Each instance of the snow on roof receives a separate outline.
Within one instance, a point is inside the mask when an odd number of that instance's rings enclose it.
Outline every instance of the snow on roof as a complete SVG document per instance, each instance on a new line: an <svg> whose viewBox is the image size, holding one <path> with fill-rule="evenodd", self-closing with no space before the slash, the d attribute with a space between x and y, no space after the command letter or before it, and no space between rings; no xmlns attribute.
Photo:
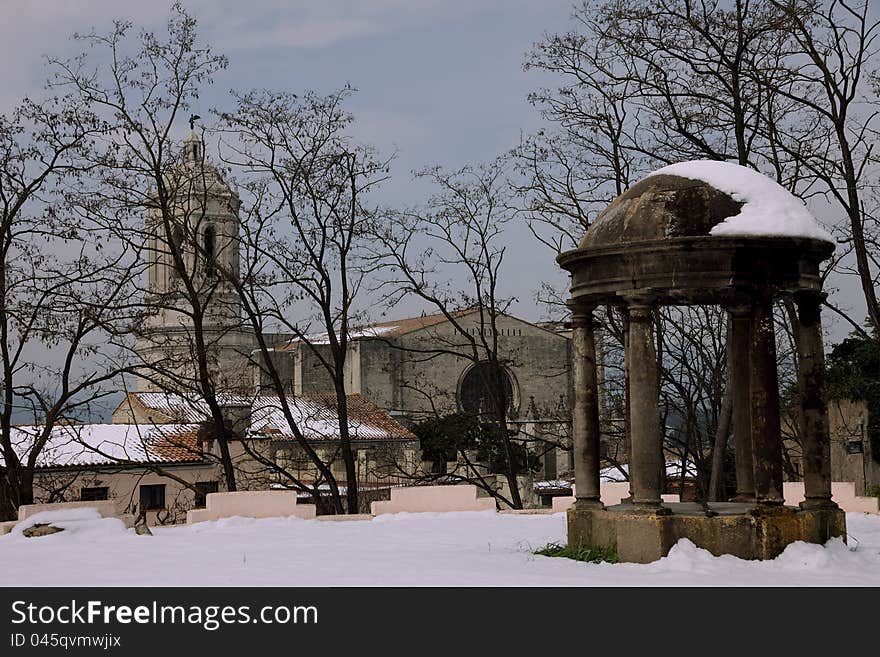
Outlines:
<svg viewBox="0 0 880 657"><path fill-rule="evenodd" d="M296 424L305 437L310 440L338 440L339 434L336 395L311 395L307 396L291 396L287 398L291 414ZM413 440L414 436L387 413L359 394L347 395L349 430L353 440ZM157 423L164 419L197 424L211 417L208 405L202 398L193 398L171 393L134 392L128 394L149 411L157 411L157 416L151 419ZM276 396L265 396L253 397L225 394L218 399L223 406L246 406L251 408L250 433L274 434L284 438L294 438L283 411L280 399Z"/></svg>
<svg viewBox="0 0 880 657"><path fill-rule="evenodd" d="M555 480L535 481L533 484L533 489L537 491L550 490L571 489L573 482L562 479Z"/></svg>
<svg viewBox="0 0 880 657"><path fill-rule="evenodd" d="M353 328L349 330L348 335L349 340L377 337L393 334L398 328L395 324L391 326L369 326L358 328ZM329 344L329 334L325 332L304 336L309 343L316 345L324 345ZM294 340L293 343L299 342Z"/></svg>
<svg viewBox="0 0 880 657"><path fill-rule="evenodd" d="M834 243L834 238L822 228L806 207L804 203L772 179L755 170L729 162L705 160L697 160L673 164L654 171L649 176L665 174L702 181L729 195L735 200L744 204L740 212L712 228L710 235L783 236L813 238Z"/></svg>
<svg viewBox="0 0 880 657"><path fill-rule="evenodd" d="M202 458L197 447L197 425L152 425L100 424L66 424L53 427L50 437L35 464L41 468L115 464L124 463L166 463L199 462ZM41 435L43 427L39 425L23 425L11 427L13 448L21 460L27 457L35 440ZM4 465L4 458L0 453L0 465Z"/></svg>
<svg viewBox="0 0 880 657"><path fill-rule="evenodd" d="M390 417L388 413L376 406L360 395L348 395L347 402L349 432L353 440L414 440L416 436ZM339 421L335 395L316 395L309 397L295 397L288 400L291 414L297 426L308 440L339 440ZM293 439L293 434L284 413L279 397L257 397L252 408L251 433L272 433Z"/></svg>
<svg viewBox="0 0 880 657"><path fill-rule="evenodd" d="M200 423L211 416L210 408L203 398L172 393L156 392L135 392L128 395L149 410L157 412L161 416L151 417L152 422L159 423L165 421L185 423ZM253 396L219 393L217 399L221 406L251 406L253 402ZM126 406L126 400L122 400L122 407Z"/></svg>
<svg viewBox="0 0 880 657"><path fill-rule="evenodd" d="M448 321L448 317L442 313L435 313L413 317L374 323L369 325L349 328L349 339L354 340L372 338L392 338L402 336L423 329L438 325ZM310 344L328 344L327 332L306 336ZM479 308L467 308L449 313L454 318L460 318L478 312ZM285 351L295 348L302 340L293 339L287 343L277 348L278 351Z"/></svg>

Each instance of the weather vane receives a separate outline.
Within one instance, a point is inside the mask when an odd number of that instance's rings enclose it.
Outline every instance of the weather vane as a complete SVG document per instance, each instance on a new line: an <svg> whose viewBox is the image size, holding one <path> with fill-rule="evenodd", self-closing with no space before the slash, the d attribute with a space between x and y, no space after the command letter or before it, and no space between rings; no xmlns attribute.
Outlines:
<svg viewBox="0 0 880 657"><path fill-rule="evenodd" d="M202 118L198 115L192 114L189 119L189 123L191 131L194 131L194 125L196 121L201 119Z"/></svg>

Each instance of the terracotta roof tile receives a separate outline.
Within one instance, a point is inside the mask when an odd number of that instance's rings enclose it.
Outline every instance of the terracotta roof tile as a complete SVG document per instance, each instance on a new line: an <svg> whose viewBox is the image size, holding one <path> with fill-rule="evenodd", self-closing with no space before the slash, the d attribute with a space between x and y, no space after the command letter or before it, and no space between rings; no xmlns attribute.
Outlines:
<svg viewBox="0 0 880 657"><path fill-rule="evenodd" d="M387 413L358 393L347 397L350 436L355 440L414 440L415 436ZM294 420L302 433L310 440L338 440L338 412L335 394L313 394L306 396L292 396L287 399ZM165 418L196 425L211 417L205 401L170 393L129 392L132 406L137 406L154 421ZM273 434L292 437L292 432L286 419L279 398L275 396L264 396L252 397L237 395L223 395L220 400L222 404L251 407L250 431L254 433Z"/></svg>
<svg viewBox="0 0 880 657"><path fill-rule="evenodd" d="M79 425L60 425L53 428L51 435L37 461L38 468L76 467L119 464L178 463L190 463L203 461L197 443L198 425L166 425L83 424ZM35 438L43 431L40 425L24 425L12 428L13 447L20 458L28 455ZM4 461L0 455L0 466Z"/></svg>

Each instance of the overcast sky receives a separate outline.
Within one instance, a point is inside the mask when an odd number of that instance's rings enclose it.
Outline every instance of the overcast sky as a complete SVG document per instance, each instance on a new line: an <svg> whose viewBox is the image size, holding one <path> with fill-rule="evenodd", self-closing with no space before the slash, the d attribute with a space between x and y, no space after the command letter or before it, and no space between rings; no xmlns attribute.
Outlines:
<svg viewBox="0 0 880 657"><path fill-rule="evenodd" d="M203 99L203 116L210 107L223 104L229 89L266 88L328 92L350 83L360 90L350 105L357 117L359 135L387 151L399 149L398 169L404 173L432 162L454 164L490 159L516 142L521 131L532 131L539 120L525 98L538 79L520 70L525 50L546 31L565 28L573 0L316 0L190 0L184 4L198 18L203 39L230 58L230 67L216 78L216 84ZM140 25L161 30L171 3L97 0L0 0L4 19L0 24L0 106L7 110L23 93L37 93L46 75L43 56L71 53L70 33L95 28L106 32L114 18L128 18ZM407 175L397 181L405 193Z"/></svg>
<svg viewBox="0 0 880 657"><path fill-rule="evenodd" d="M228 89L271 88L297 92L308 88L327 93L349 83L359 89L349 106L357 117L356 134L386 153L398 152L391 183L383 190L383 199L398 204L416 203L424 197L424 188L413 184L410 171L435 163L450 167L489 160L518 143L520 134L534 132L542 123L525 98L530 90L549 82L521 69L524 53L545 33L567 28L573 0L189 0L183 4L198 18L204 40L229 57L230 64L194 110L206 117L209 108L228 106ZM0 0L3 19L0 29L0 110L7 111L23 94L38 94L46 73L44 56L72 54L69 34L94 28L106 32L114 18L130 19L136 24L161 31L171 2L115 0ZM522 226L511 234L508 258L516 263L505 276L506 292L519 298L514 312L530 320L543 317L532 298L540 280L564 280L548 251L536 245ZM860 306L858 288L849 279L838 299L851 309ZM849 328L825 314L835 340L844 336ZM390 317L415 312L411 306L391 310Z"/></svg>
<svg viewBox="0 0 880 657"><path fill-rule="evenodd" d="M450 167L490 160L517 144L521 133L534 132L541 121L526 99L528 92L542 84L537 73L521 71L524 53L547 31L559 31L567 27L573 0L189 0L183 4L197 17L204 40L229 57L229 68L222 72L195 111L206 117L211 107L228 106L228 89L271 88L298 92L308 88L327 93L350 83L359 90L348 107L356 114L356 134L385 153L397 152L392 181L383 191L383 199L404 205L421 201L425 190L412 183L411 171L434 163ZM3 19L0 26L0 111L8 111L23 94L39 94L46 75L45 56L73 54L72 32L107 31L118 17L158 31L162 29L172 3L160 1L96 0L0 0ZM541 317L532 300L539 281L560 276L550 252L536 247L522 227L511 241L509 257L519 261L507 277L509 293L518 295L517 313L533 320Z"/></svg>

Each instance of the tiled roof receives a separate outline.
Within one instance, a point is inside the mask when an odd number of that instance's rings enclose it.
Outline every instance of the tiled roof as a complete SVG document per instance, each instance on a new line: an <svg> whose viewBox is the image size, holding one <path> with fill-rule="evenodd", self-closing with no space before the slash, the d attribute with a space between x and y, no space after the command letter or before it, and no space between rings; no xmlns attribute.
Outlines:
<svg viewBox="0 0 880 657"><path fill-rule="evenodd" d="M200 462L202 458L197 445L198 425L155 425L151 426L115 424L65 424L54 427L49 439L37 460L37 468L48 468L96 465L156 463L187 463ZM41 433L42 427L38 425L12 426L12 440L15 451L22 460L26 458L35 440ZM0 454L0 466L5 462Z"/></svg>
<svg viewBox="0 0 880 657"><path fill-rule="evenodd" d="M199 423L209 418L211 414L208 405L202 398L193 396L184 396L179 394L159 392L133 392L128 394L119 407L124 408L129 401L139 406L149 413L152 412L149 417L153 423ZM254 397L222 393L218 395L218 402L223 406L248 406L252 404Z"/></svg>
<svg viewBox="0 0 880 657"><path fill-rule="evenodd" d="M415 436L387 413L359 394L347 396L349 430L352 440L414 440ZM337 440L339 435L337 403L335 395L314 395L307 397L298 397L289 399L291 414L303 435L310 440ZM255 433L275 434L292 438L293 434L285 417L278 397L259 397L255 401L252 411L251 431Z"/></svg>
<svg viewBox="0 0 880 657"><path fill-rule="evenodd" d="M349 429L353 440L415 440L414 435L396 421L386 412L359 394L347 395ZM336 395L291 396L287 399L293 420L308 440L337 440L339 435ZM211 416L208 406L201 398L192 399L178 394L166 393L132 392L123 404L129 402L142 408L153 422L174 421L193 423L203 422ZM222 405L251 406L250 432L254 433L271 434L292 438L293 434L285 417L280 400L277 396L250 397L237 395L222 395L219 401Z"/></svg>

